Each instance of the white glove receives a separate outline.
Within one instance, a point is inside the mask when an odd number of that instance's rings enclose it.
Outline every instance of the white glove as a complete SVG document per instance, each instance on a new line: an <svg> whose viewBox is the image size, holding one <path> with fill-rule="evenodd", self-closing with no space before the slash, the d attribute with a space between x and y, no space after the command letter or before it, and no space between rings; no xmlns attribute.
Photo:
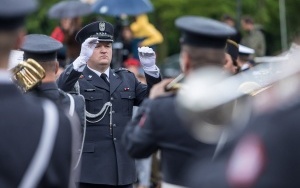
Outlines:
<svg viewBox="0 0 300 188"><path fill-rule="evenodd" d="M96 38L88 38L82 43L81 48L80 55L73 63L73 68L77 71L82 72L84 68L86 65L86 63L92 55L95 48L98 42L98 39Z"/></svg>
<svg viewBox="0 0 300 188"><path fill-rule="evenodd" d="M156 56L156 55L152 48L146 47L139 47L138 49L138 53L141 65L144 67L142 68L147 68L145 69L155 66Z"/></svg>
<svg viewBox="0 0 300 188"><path fill-rule="evenodd" d="M141 64L145 72L150 75L156 78L160 77L159 76L159 68L155 65L156 61L156 55L152 48L146 47L139 47L138 49L138 53L140 61Z"/></svg>

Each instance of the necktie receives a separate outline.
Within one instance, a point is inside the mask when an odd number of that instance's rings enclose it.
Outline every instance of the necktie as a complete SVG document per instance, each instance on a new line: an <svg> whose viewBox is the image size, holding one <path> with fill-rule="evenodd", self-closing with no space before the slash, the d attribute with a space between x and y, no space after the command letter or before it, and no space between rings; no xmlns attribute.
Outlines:
<svg viewBox="0 0 300 188"><path fill-rule="evenodd" d="M100 76L105 82L109 87L110 85L109 81L108 83L108 78L106 74L104 73L103 72Z"/></svg>

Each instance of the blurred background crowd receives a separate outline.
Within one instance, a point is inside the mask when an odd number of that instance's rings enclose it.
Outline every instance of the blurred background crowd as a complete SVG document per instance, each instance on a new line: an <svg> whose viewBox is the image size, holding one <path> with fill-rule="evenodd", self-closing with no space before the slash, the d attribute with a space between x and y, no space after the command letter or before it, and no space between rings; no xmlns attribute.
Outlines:
<svg viewBox="0 0 300 188"><path fill-rule="evenodd" d="M167 0L138 1L130 0L123 4L122 1L81 0L84 6L77 5L69 9L73 9L77 7L78 11L67 13L57 13L57 9L51 14L49 10L61 1L55 0L41 0L39 10L34 14L29 17L26 26L28 33L42 33L51 36L64 43L65 47L59 54L68 63L78 54L80 49L78 44L74 41L74 36L79 29L88 22L99 20L106 20L114 24L115 28L114 58L113 63L114 67L125 66L125 60L133 58L138 59L137 54L136 47L140 45L147 46L154 46L157 53L157 60L158 64L162 69L162 74L168 77L174 77L178 75L180 71L178 63L178 55L180 48L178 39L180 34L175 28L173 21L176 18L183 15L200 15L223 21L236 28L240 33L233 39L238 43L240 43L255 50L254 56L270 56L277 55L288 49L290 43L296 35L299 29L299 20L294 17L297 13L298 1L246 0L225 0L207 1L189 0L187 1L175 0L171 2ZM257 30L256 38L263 37L264 43L256 49L253 39L247 33L252 30ZM54 8L59 9L64 6ZM143 6L143 8L138 8L138 6Z"/></svg>

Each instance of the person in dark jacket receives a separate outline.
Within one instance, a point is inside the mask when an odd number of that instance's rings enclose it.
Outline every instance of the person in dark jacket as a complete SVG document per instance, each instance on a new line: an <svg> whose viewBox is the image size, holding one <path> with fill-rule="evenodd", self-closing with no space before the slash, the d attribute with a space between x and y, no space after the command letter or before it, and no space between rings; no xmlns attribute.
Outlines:
<svg viewBox="0 0 300 188"><path fill-rule="evenodd" d="M51 37L41 34L31 34L25 36L24 42L21 48L24 51L23 58L25 62L29 59L34 59L45 71L45 76L38 85L27 92L42 97L47 98L54 102L71 117L76 121L79 119L81 127L74 127L74 135L75 133L74 141L76 144L74 152L76 152L77 156L76 162L74 165L74 169L78 167L81 154L80 150L82 134L84 135L85 131L85 104L84 97L76 92L72 92L71 94L65 92L59 89L56 83L56 74L58 70L59 66L57 59L57 51L63 47L62 43L57 41Z"/></svg>
<svg viewBox="0 0 300 188"><path fill-rule="evenodd" d="M54 103L48 100L43 100L30 95L23 95L17 87L11 80L11 73L7 70L10 51L14 48L19 48L22 44L24 33L24 24L26 15L34 11L37 6L37 2L33 0L3 0L0 9L0 106L0 146L2 150L0 158L0 187L72 187L71 181L72 177L71 162L72 164L72 133L70 120L56 107Z"/></svg>
<svg viewBox="0 0 300 188"><path fill-rule="evenodd" d="M212 140L199 141L191 136L191 135L184 125L185 124L177 112L178 107L175 99L176 94L165 93L165 96L161 96L166 85L171 80L165 80L153 87L150 94L150 100L145 101L140 107L139 111L135 119L128 124L123 136L123 142L126 149L132 157L139 158L144 158L149 156L157 150L161 150L161 168L162 172L163 186L169 186L180 187L188 185L184 178L186 168L189 162L196 158L196 161L206 158L212 158L214 154L216 144L218 140L218 136ZM225 46L227 37L235 34L235 30L225 24L208 18L192 16L185 16L177 19L175 23L178 28L182 31L180 60L184 76L191 74L196 69L211 65L222 67L225 62Z"/></svg>
<svg viewBox="0 0 300 188"><path fill-rule="evenodd" d="M78 81L80 93L85 97L86 107L87 131L83 150L80 182L79 187L131 187L136 180L135 161L128 154L120 141L124 129L126 124L132 117L132 109L134 105L138 105L148 96L150 87L161 80L159 70L155 64L156 57L154 52L151 48L145 47L139 48L141 63L144 70L148 86L139 82L133 73L124 68L120 68L116 70L110 68L112 56L113 27L110 23L103 21L98 21L89 24L82 28L76 35L76 40L82 44L80 55L61 75L58 80L58 85L63 91L71 91Z"/></svg>

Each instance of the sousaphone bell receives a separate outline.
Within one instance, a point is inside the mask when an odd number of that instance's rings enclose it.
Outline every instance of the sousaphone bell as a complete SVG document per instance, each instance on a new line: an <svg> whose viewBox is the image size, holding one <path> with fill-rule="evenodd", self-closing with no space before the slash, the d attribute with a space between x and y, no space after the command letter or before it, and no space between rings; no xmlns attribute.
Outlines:
<svg viewBox="0 0 300 188"><path fill-rule="evenodd" d="M41 65L34 60L32 59L28 59L28 60L20 62L18 65L11 69L12 75L13 73L12 79L18 86L23 92L28 92L26 91L30 90L39 84L45 76L45 71Z"/></svg>

